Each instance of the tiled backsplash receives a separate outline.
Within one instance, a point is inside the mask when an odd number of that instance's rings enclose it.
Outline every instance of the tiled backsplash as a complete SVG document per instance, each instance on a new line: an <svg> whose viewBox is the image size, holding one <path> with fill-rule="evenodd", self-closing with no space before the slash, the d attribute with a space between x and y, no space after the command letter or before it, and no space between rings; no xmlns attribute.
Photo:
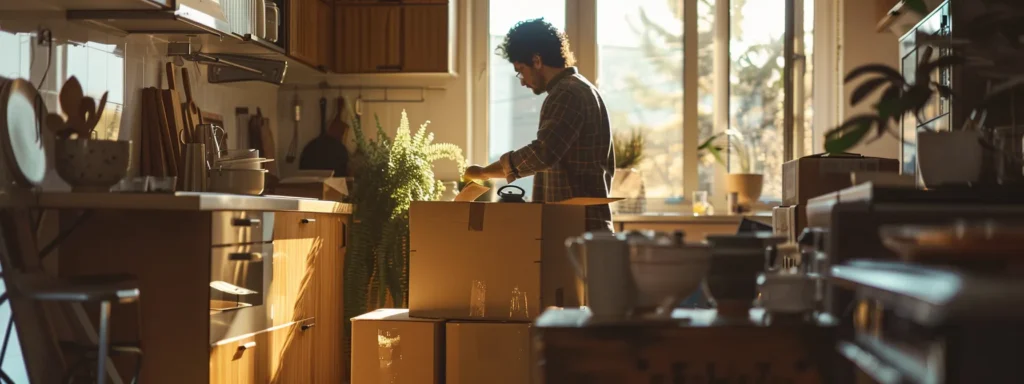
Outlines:
<svg viewBox="0 0 1024 384"><path fill-rule="evenodd" d="M53 31L54 42L48 70L49 47L37 44L38 36L34 28L25 28L0 21L0 52L4 52L0 60L0 76L11 78L25 78L38 85L48 111L61 113L58 98L60 88L69 77L74 76L79 80L86 96L99 100L104 92L108 92L108 103L95 135L101 139L131 140L138 143L141 121L139 98L143 87L167 87L163 68L168 59L166 55L166 43L149 35L118 36L105 33L74 23L58 20L46 20L36 23ZM178 62L190 70L192 77L192 88L197 104L203 111L221 115L230 136L237 135L234 112L235 107L243 106L255 110L257 106L273 122L277 122L278 88L274 85L258 83L242 83L227 85L209 84L206 80L206 67L192 62ZM48 190L62 190L68 187L52 170L43 186ZM176 89L183 89L181 77L178 71ZM138 161L133 161L131 174L137 173ZM134 159L138 159L138 147L134 145ZM51 135L43 135L51 141Z"/></svg>

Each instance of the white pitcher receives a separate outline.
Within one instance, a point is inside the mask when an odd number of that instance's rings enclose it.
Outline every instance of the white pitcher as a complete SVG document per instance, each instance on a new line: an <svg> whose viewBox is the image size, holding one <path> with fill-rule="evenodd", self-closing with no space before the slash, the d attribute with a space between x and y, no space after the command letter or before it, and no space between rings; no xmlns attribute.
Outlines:
<svg viewBox="0 0 1024 384"><path fill-rule="evenodd" d="M579 278L585 283L585 302L595 320L618 320L628 318L631 314L636 298L636 291L630 267L629 246L627 239L632 234L628 233L615 234L604 232L588 233L566 239L567 254Z"/></svg>

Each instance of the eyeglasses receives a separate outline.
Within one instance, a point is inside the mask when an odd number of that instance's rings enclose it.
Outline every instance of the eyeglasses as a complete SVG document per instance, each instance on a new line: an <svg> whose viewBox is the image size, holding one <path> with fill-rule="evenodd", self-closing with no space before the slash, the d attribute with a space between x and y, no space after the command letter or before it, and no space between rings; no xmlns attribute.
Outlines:
<svg viewBox="0 0 1024 384"><path fill-rule="evenodd" d="M522 80L524 78L522 73L518 72L516 72L516 75L517 79Z"/></svg>

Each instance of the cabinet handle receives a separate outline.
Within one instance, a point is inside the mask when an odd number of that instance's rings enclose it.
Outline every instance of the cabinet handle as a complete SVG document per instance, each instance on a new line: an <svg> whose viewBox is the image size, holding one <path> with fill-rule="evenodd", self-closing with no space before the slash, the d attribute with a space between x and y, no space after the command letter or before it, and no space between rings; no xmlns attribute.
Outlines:
<svg viewBox="0 0 1024 384"><path fill-rule="evenodd" d="M402 65L380 65L376 67L378 71L402 71L403 67Z"/></svg>
<svg viewBox="0 0 1024 384"><path fill-rule="evenodd" d="M234 261L262 261L262 254L254 252L250 252L246 253L229 253L229 260Z"/></svg>
<svg viewBox="0 0 1024 384"><path fill-rule="evenodd" d="M347 247L347 226L345 222L342 222L342 243L341 247L343 248Z"/></svg>
<svg viewBox="0 0 1024 384"><path fill-rule="evenodd" d="M303 218L301 221L301 223L305 224L309 224L317 222L316 221L316 219L312 218Z"/></svg>
<svg viewBox="0 0 1024 384"><path fill-rule="evenodd" d="M251 341L249 342L248 342L239 346L239 349L243 351L254 348L256 347L256 343L255 341Z"/></svg>
<svg viewBox="0 0 1024 384"><path fill-rule="evenodd" d="M307 323L309 324L304 324L300 327L301 331L305 331L315 326L315 323Z"/></svg>
<svg viewBox="0 0 1024 384"><path fill-rule="evenodd" d="M251 227L254 226L258 226L261 224L261 220L256 218L235 218L232 223L233 226L247 226Z"/></svg>

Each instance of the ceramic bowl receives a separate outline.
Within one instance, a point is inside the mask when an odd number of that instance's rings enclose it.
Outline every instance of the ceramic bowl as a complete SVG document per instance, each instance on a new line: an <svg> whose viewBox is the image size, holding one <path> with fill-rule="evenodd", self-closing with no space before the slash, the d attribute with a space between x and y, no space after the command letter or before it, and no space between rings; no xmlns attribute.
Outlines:
<svg viewBox="0 0 1024 384"><path fill-rule="evenodd" d="M87 139L60 139L55 141L55 169L59 176L71 186L74 192L108 192L112 186L116 184L126 176L131 163L131 142Z"/></svg>
<svg viewBox="0 0 1024 384"><path fill-rule="evenodd" d="M266 170L234 169L215 169L209 171L209 190L213 192L237 194L250 195L260 195L265 188Z"/></svg>
<svg viewBox="0 0 1024 384"><path fill-rule="evenodd" d="M664 300L673 297L681 301L696 291L704 280L711 264L711 252L709 247L697 244L669 248L641 248L633 247L630 253L630 264L637 291L637 306L643 308L651 308L659 306Z"/></svg>

